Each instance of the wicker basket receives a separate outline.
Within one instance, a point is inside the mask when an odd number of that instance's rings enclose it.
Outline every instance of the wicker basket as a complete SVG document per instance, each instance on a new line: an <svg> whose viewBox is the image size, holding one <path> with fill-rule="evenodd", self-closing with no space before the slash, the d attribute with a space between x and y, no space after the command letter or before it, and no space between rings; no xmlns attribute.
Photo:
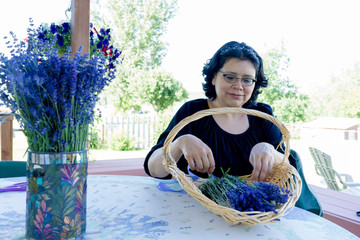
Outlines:
<svg viewBox="0 0 360 240"><path fill-rule="evenodd" d="M175 126L169 134L164 144L163 151L163 164L166 170L175 178L186 192L197 200L205 207L217 215L223 217L229 224L236 224L240 223L248 225L263 224L268 224L275 221L292 210L301 193L302 183L301 179L296 169L285 161L288 157L290 153L289 142L289 133L285 126L279 120L272 116L259 111L240 108L214 108L216 109L202 110L184 119ZM246 114L261 117L272 122L279 127L283 138L282 143L285 143L285 154L280 164L275 164L273 168L273 174L265 181L277 184L281 187L289 190L292 195L289 198L288 202L282 205L277 209L277 214L272 211L264 212L257 211L247 212L241 212L237 210L219 205L202 194L198 187L206 179L201 179L193 181L191 177L179 169L175 161L170 154L170 146L177 133L186 125L191 122L210 115L224 114L225 113L233 113ZM250 178L251 174L243 177Z"/></svg>

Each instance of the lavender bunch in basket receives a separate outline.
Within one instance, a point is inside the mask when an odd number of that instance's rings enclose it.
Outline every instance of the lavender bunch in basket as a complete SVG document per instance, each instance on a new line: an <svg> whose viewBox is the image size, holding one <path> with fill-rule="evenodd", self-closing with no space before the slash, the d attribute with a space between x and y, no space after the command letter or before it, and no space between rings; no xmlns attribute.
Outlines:
<svg viewBox="0 0 360 240"><path fill-rule="evenodd" d="M12 39L7 42L8 46L11 50L11 57L0 52L0 103L11 109L14 114L27 138L29 149L41 152L62 152L77 151L85 149L89 125L93 123L94 117L94 110L96 103L99 99L99 95L115 76L114 71L107 71L104 56L91 56L87 54L81 55L80 50L72 57L69 47L64 56L59 56L55 41L44 41L38 37L39 29L29 28L27 41L19 41L13 33Z"/></svg>
<svg viewBox="0 0 360 240"><path fill-rule="evenodd" d="M286 203L291 195L289 190L280 187L279 185L265 182L254 182L239 178L228 174L229 169L221 178L213 176L209 177L206 182L199 187L203 194L220 205L238 210L244 212L260 211L263 212L272 211L277 214L276 208L277 208L282 204Z"/></svg>

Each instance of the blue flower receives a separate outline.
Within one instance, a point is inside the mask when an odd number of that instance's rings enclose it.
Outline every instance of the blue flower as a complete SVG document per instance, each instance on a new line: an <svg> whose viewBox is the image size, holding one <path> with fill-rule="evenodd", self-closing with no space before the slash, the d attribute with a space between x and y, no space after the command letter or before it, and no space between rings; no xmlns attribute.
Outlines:
<svg viewBox="0 0 360 240"><path fill-rule="evenodd" d="M116 71L116 65L122 61L118 59L121 53L121 52L114 48L114 46L110 45L111 36L110 34L111 30L107 29L101 28L99 33L95 28L91 22L90 24L90 32L89 30L90 38L90 55L96 55L98 56L103 55L106 59L106 66L107 74ZM52 23L49 28L42 26L38 31L38 38L43 41L51 41L55 39L56 43L55 47L58 49L59 53L64 53L69 52L67 48L70 44L71 39L71 26L69 22L65 22L60 25L56 25L55 23Z"/></svg>
<svg viewBox="0 0 360 240"><path fill-rule="evenodd" d="M61 35L57 35L57 42L60 47L62 47L64 44L64 39Z"/></svg>
<svg viewBox="0 0 360 240"><path fill-rule="evenodd" d="M63 29L62 34L68 34L70 31L70 24L67 22L66 22L62 24Z"/></svg>
<svg viewBox="0 0 360 240"><path fill-rule="evenodd" d="M102 43L104 46L108 46L109 44L109 40L108 39L104 39Z"/></svg>
<svg viewBox="0 0 360 240"><path fill-rule="evenodd" d="M96 45L97 49L102 49L102 46L103 44L100 40Z"/></svg>
<svg viewBox="0 0 360 240"><path fill-rule="evenodd" d="M38 33L38 38L44 40L45 42L46 38L47 37L45 37L47 33L47 31L42 32Z"/></svg>
<svg viewBox="0 0 360 240"><path fill-rule="evenodd" d="M53 22L50 27L50 31L54 34L56 33L57 29L55 24Z"/></svg>

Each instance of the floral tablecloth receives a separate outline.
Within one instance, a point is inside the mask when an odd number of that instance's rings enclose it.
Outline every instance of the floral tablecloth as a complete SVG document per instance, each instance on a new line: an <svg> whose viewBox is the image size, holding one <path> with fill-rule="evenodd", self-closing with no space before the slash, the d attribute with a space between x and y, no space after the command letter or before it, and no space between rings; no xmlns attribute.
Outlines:
<svg viewBox="0 0 360 240"><path fill-rule="evenodd" d="M148 177L88 175L87 213L87 224L86 235L80 239L197 239L215 239L219 240L226 239L287 239L360 239L353 234L331 222L299 208L295 208L278 222L272 224L251 226L241 225L230 225L222 218L215 215L186 193L178 192L160 191L157 187L160 182L174 189L179 187L175 180L159 180ZM23 239L25 234L25 192L2 192L0 196L0 239L4 240L11 239ZM0 180L0 188L19 182L24 182L26 178L9 178Z"/></svg>

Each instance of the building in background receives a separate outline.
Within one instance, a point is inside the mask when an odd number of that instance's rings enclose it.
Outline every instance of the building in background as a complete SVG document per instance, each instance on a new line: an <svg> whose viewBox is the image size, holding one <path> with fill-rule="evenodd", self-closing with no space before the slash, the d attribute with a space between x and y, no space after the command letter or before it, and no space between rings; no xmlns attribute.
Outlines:
<svg viewBox="0 0 360 240"><path fill-rule="evenodd" d="M360 119L358 118L322 117L307 123L302 124L301 135L301 139L305 140L308 139L317 139L322 140L320 139L333 140L359 140L359 131Z"/></svg>

